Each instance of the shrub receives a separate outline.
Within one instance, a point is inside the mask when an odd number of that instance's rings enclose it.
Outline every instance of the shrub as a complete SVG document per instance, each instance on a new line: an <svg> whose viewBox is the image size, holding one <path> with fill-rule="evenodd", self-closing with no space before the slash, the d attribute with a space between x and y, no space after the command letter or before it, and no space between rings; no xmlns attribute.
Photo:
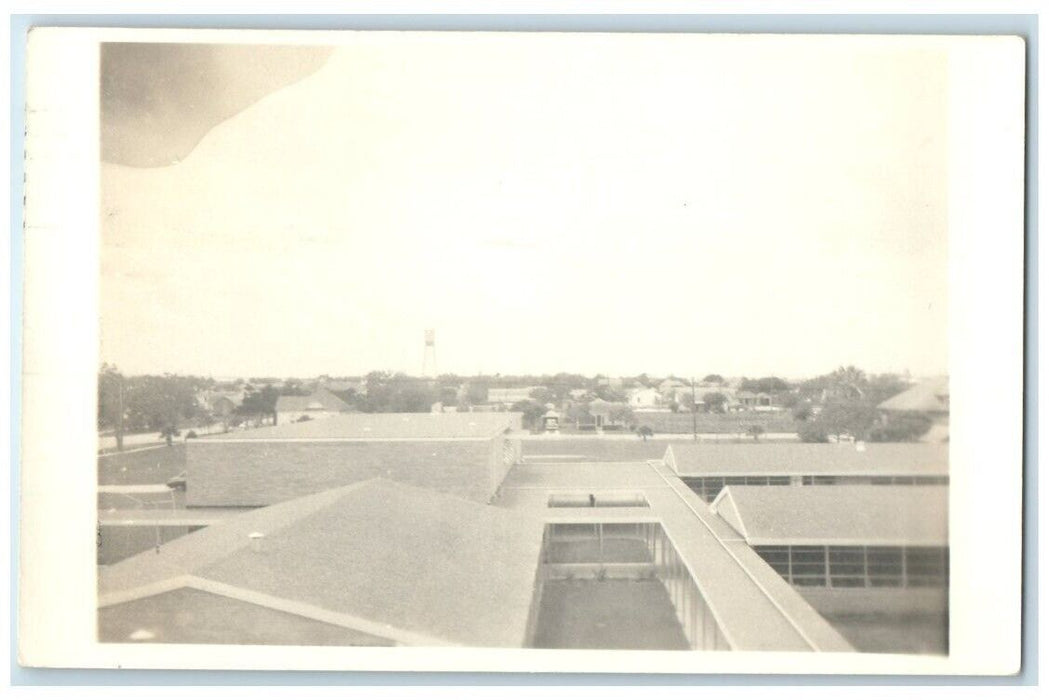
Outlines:
<svg viewBox="0 0 1049 700"><path fill-rule="evenodd" d="M828 442L828 438L825 429L819 425L810 423L805 425L798 431L798 435L802 442L813 443L824 443Z"/></svg>
<svg viewBox="0 0 1049 700"><path fill-rule="evenodd" d="M798 421L807 421L812 418L813 418L814 414L812 407L807 404L802 404L795 409L793 413L794 419Z"/></svg>
<svg viewBox="0 0 1049 700"><path fill-rule="evenodd" d="M746 434L754 438L755 441L757 441L761 435L765 433L764 427L758 424L751 424L746 427Z"/></svg>
<svg viewBox="0 0 1049 700"><path fill-rule="evenodd" d="M877 425L871 430L869 438L871 442L913 442L922 437L931 428L932 420L927 416L919 412L889 413L882 424Z"/></svg>
<svg viewBox="0 0 1049 700"><path fill-rule="evenodd" d="M193 430L190 430L186 435L186 440L196 438L198 437L197 433Z"/></svg>

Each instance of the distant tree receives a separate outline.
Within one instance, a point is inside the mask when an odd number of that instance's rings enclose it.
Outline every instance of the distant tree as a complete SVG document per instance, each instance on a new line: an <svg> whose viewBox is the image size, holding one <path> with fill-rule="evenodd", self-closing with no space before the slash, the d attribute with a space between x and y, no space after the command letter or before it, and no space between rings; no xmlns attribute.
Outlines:
<svg viewBox="0 0 1049 700"><path fill-rule="evenodd" d="M808 421L815 415L812 406L807 403L802 404L798 404L793 411L793 418L798 421Z"/></svg>
<svg viewBox="0 0 1049 700"><path fill-rule="evenodd" d="M198 412L195 418L197 427L204 428L208 427L215 423L217 417L206 407L201 407Z"/></svg>
<svg viewBox="0 0 1049 700"><path fill-rule="evenodd" d="M333 390L330 392L346 403L351 406L358 406L359 403L362 397L359 396L355 388L349 387L345 389L337 391Z"/></svg>
<svg viewBox="0 0 1049 700"><path fill-rule="evenodd" d="M868 438L871 442L915 442L928 432L932 425L932 421L927 415L917 412L894 412L886 413L884 419L871 429Z"/></svg>
<svg viewBox="0 0 1049 700"><path fill-rule="evenodd" d="M294 378L289 378L284 381L280 389L280 395L287 396L308 396L310 393L303 384L301 380Z"/></svg>
<svg viewBox="0 0 1049 700"><path fill-rule="evenodd" d="M516 402L512 405L511 410L515 412L520 412L524 415L522 420L525 427L531 430L539 430L542 417L546 412L545 405L534 400L524 400Z"/></svg>
<svg viewBox="0 0 1049 700"><path fill-rule="evenodd" d="M276 421L276 403L279 397L280 393L276 386L268 385L258 389L253 388L245 394L240 406L235 411L244 418L252 417L257 424L264 418Z"/></svg>
<svg viewBox="0 0 1049 700"><path fill-rule="evenodd" d="M864 372L856 367L840 367L833 372L802 382L799 388L802 397L828 401L835 400L860 400L864 398L868 389L868 381Z"/></svg>
<svg viewBox="0 0 1049 700"><path fill-rule="evenodd" d="M391 382L391 390L388 404L384 410L391 412L422 413L429 412L439 398L437 390L426 381L401 375L396 375Z"/></svg>
<svg viewBox="0 0 1049 700"><path fill-rule="evenodd" d="M874 425L878 418L877 410L864 401L856 400L835 400L826 404L818 415L812 420L808 422L806 432L813 433L822 432L825 437L833 436L839 439L843 436L848 436L858 440L865 440L868 433Z"/></svg>
<svg viewBox="0 0 1049 700"><path fill-rule="evenodd" d="M445 406L456 406L458 399L458 386L443 385L438 390L438 400Z"/></svg>
<svg viewBox="0 0 1049 700"><path fill-rule="evenodd" d="M365 389L364 399L358 402L358 407L365 412L383 412L388 410L392 391L390 383L393 378L391 373L383 371L372 371L364 377Z"/></svg>
<svg viewBox="0 0 1049 700"><path fill-rule="evenodd" d="M486 403L488 400L488 392L489 384L486 379L474 379L467 384L466 395L466 399L470 405L477 405Z"/></svg>
<svg viewBox="0 0 1049 700"><path fill-rule="evenodd" d="M558 403L565 400L569 395L571 391L581 389L591 389L591 380L584 376L577 374L560 373L555 375L545 375L541 377L539 383L546 387L550 391L553 396L553 403Z"/></svg>
<svg viewBox="0 0 1049 700"><path fill-rule="evenodd" d="M160 436L165 439L166 445L170 448L173 444L173 438L180 435L180 431L173 425L168 425L163 428L160 433Z"/></svg>
<svg viewBox="0 0 1049 700"><path fill-rule="evenodd" d="M746 434L754 438L755 442L765 433L765 429L762 425L758 424L751 424L746 427Z"/></svg>
<svg viewBox="0 0 1049 700"><path fill-rule="evenodd" d="M756 393L775 393L789 390L790 386L787 382L780 378L774 376L757 379L749 379L745 378L741 381L740 390Z"/></svg>
<svg viewBox="0 0 1049 700"><path fill-rule="evenodd" d="M836 389L840 399L856 399L863 398L867 391L869 384L866 374L861 370L851 365L847 367L840 367L830 375L830 383L832 388Z"/></svg>
<svg viewBox="0 0 1049 700"><path fill-rule="evenodd" d="M636 431L639 436L645 441L650 437L654 435L653 429L650 426L644 425L638 427Z"/></svg>
<svg viewBox="0 0 1049 700"><path fill-rule="evenodd" d="M812 443L824 443L828 442L828 438L826 430L820 426L810 422L803 425L798 432L799 439L803 442Z"/></svg>
<svg viewBox="0 0 1049 700"><path fill-rule="evenodd" d="M589 403L571 403L567 408L564 415L565 419L571 421L575 422L577 427L582 423L589 423L592 417L589 411Z"/></svg>
<svg viewBox="0 0 1049 700"><path fill-rule="evenodd" d="M904 391L909 387L909 383L904 380L899 376L894 374L881 374L872 376L868 380L866 391L866 398L871 404L876 406L882 402Z"/></svg>
<svg viewBox="0 0 1049 700"><path fill-rule="evenodd" d="M114 431L118 450L123 450L124 424L124 378L114 365L103 364L98 376L98 411L97 422L99 430L111 429Z"/></svg>
<svg viewBox="0 0 1049 700"><path fill-rule="evenodd" d="M615 403L623 403L627 401L627 397L624 391L612 388L608 386L601 386L594 389L594 394L596 397L608 402Z"/></svg>
<svg viewBox="0 0 1049 700"><path fill-rule="evenodd" d="M137 431L159 431L171 426L177 427L187 421L193 421L206 407L198 402L197 395L203 384L202 378L174 375L145 375L128 378L124 381L123 399L126 429Z"/></svg>
<svg viewBox="0 0 1049 700"><path fill-rule="evenodd" d="M725 380L721 375L715 374L709 374L703 378L702 382L706 384L712 384L725 385Z"/></svg>
<svg viewBox="0 0 1049 700"><path fill-rule="evenodd" d="M311 416L307 414L302 414L295 422L299 423L311 421L312 417Z"/></svg>
<svg viewBox="0 0 1049 700"><path fill-rule="evenodd" d="M728 400L727 396L719 392L708 392L703 395L702 400L707 412L714 413L724 413Z"/></svg>
<svg viewBox="0 0 1049 700"><path fill-rule="evenodd" d="M532 390L528 396L543 405L556 402L556 398L553 392L545 386L539 386Z"/></svg>
<svg viewBox="0 0 1049 700"><path fill-rule="evenodd" d="M632 409L626 403L616 403L609 409L609 419L613 421L618 422L629 427L636 425L636 417Z"/></svg>

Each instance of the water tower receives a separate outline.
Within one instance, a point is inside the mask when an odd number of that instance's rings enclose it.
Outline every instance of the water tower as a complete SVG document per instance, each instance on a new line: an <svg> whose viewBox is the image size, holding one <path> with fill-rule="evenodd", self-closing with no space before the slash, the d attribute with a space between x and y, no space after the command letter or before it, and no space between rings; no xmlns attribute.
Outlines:
<svg viewBox="0 0 1049 700"><path fill-rule="evenodd" d="M425 377L437 377L436 349L435 348L435 329L426 329L424 332L424 349L423 368L422 375Z"/></svg>

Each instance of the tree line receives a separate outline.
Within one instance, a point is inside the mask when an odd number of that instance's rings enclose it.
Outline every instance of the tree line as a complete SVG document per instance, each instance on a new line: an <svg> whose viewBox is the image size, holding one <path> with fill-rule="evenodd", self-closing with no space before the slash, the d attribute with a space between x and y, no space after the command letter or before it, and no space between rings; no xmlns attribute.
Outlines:
<svg viewBox="0 0 1049 700"><path fill-rule="evenodd" d="M627 394L600 375L592 377L576 374L465 377L448 373L428 380L397 373L374 371L363 377L363 390L349 389L334 392L355 410L366 412L429 412L436 403L464 410L487 401L490 387L535 386L528 399L514 404L511 409L525 414L526 425L536 427L550 406L566 411L565 420L589 421L591 403L598 399L613 405L606 419L633 427L638 421L626 403ZM772 395L775 405L792 413L801 440L818 442L846 436L869 441L903 441L916 439L927 431L932 421L922 413L884 413L877 408L882 401L907 389L908 383L894 374L869 375L851 365L795 384L778 377L744 378L738 384L739 390ZM124 376L115 366L103 365L98 376L98 430L125 433L155 431L169 434L188 427L210 425L218 418L200 398L204 391L230 389L210 377L165 375ZM233 383L243 395L231 422L272 419L280 395L308 395L312 387L296 379L254 378ZM719 374L709 374L702 379L703 393L697 391L698 406L686 408L713 413L725 412L729 399L721 388L727 383ZM643 374L631 379L644 387L658 382Z"/></svg>

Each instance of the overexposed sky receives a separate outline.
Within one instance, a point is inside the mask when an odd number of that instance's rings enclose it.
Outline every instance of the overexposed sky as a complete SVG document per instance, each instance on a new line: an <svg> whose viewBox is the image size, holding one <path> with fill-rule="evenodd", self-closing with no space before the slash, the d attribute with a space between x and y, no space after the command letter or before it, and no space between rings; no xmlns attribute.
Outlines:
<svg viewBox="0 0 1049 700"><path fill-rule="evenodd" d="M316 73L270 94L214 128L183 159L163 168L102 164L102 359L130 373L171 372L235 376L350 375L381 369L421 372L424 328L436 328L438 370L459 373L707 374L807 376L850 363L875 372L947 373L947 76L945 55L912 38L363 33L336 49Z"/></svg>

